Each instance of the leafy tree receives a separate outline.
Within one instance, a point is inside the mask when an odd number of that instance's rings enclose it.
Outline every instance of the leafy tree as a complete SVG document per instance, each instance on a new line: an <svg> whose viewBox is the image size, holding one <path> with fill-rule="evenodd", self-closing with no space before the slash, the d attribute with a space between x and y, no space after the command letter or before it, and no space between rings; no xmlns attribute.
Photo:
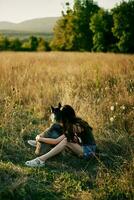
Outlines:
<svg viewBox="0 0 134 200"><path fill-rule="evenodd" d="M28 40L23 41L22 46L22 50L25 51L36 51L38 47L38 40L35 36L31 36Z"/></svg>
<svg viewBox="0 0 134 200"><path fill-rule="evenodd" d="M10 46L9 44L9 49L15 51L20 51L21 49L21 43L19 39L15 38L16 39L11 39L9 40Z"/></svg>
<svg viewBox="0 0 134 200"><path fill-rule="evenodd" d="M62 12L63 16L62 17L57 23L54 29L54 38L52 42L51 43L52 49L59 50L73 50L77 51L86 50L91 50L92 44L92 33L89 27L90 18L94 12L95 12L99 9L98 6L93 3L93 1L89 0L75 0L73 10L71 10L67 3L67 8L66 12Z"/></svg>
<svg viewBox="0 0 134 200"><path fill-rule="evenodd" d="M4 42L4 38L3 35L0 35L0 50L4 50L3 49L5 45Z"/></svg>
<svg viewBox="0 0 134 200"><path fill-rule="evenodd" d="M65 35L64 31L65 32L67 20L65 16L62 17L62 18L58 20L54 28L54 37L50 44L50 45L52 49L53 50L65 50L66 48L66 42Z"/></svg>
<svg viewBox="0 0 134 200"><path fill-rule="evenodd" d="M114 35L117 39L117 46L120 52L128 52L133 53L134 51L134 0L130 0L127 2L123 2L112 10L114 25L112 29L112 31Z"/></svg>
<svg viewBox="0 0 134 200"><path fill-rule="evenodd" d="M37 37L33 36L31 36L29 40L30 46L31 47L30 50L32 51L36 51L38 46L38 41Z"/></svg>
<svg viewBox="0 0 134 200"><path fill-rule="evenodd" d="M108 11L104 11L103 9L100 9L97 13L92 16L90 24L90 29L92 30L93 34L93 50L96 51L105 51L103 52L110 50L111 46L114 42L114 38L111 31L113 23L112 18L112 17Z"/></svg>
<svg viewBox="0 0 134 200"><path fill-rule="evenodd" d="M37 51L50 51L49 43L42 38L39 38L38 40L38 44Z"/></svg>
<svg viewBox="0 0 134 200"><path fill-rule="evenodd" d="M7 37L4 37L2 34L0 37L0 50L8 50L9 48L10 43Z"/></svg>
<svg viewBox="0 0 134 200"><path fill-rule="evenodd" d="M51 43L51 45L50 43L52 49L55 50L75 50L73 42L74 35L73 34L73 27L74 29L73 22L74 18L72 10L68 7L67 7L66 13L64 12L62 12L62 18L60 18L57 22L56 26L54 28L54 38ZM68 4L66 5L68 6Z"/></svg>
<svg viewBox="0 0 134 200"><path fill-rule="evenodd" d="M76 16L71 12L70 12L58 21L57 24L54 29L54 38L52 42L51 41L51 46L53 50L64 50L68 51L72 50L73 51L80 50L79 47L80 41L79 43L79 38L81 34L78 29L77 26L78 20Z"/></svg>
<svg viewBox="0 0 134 200"><path fill-rule="evenodd" d="M77 29L80 34L78 39L80 46L79 44L79 49L81 49L89 51L91 50L93 45L92 42L92 32L89 27L89 25L92 15L98 11L99 9L99 7L95 4L93 0L75 0L74 3L74 13L77 17Z"/></svg>
<svg viewBox="0 0 134 200"><path fill-rule="evenodd" d="M31 46L29 40L24 40L22 43L22 51L30 51L31 50Z"/></svg>

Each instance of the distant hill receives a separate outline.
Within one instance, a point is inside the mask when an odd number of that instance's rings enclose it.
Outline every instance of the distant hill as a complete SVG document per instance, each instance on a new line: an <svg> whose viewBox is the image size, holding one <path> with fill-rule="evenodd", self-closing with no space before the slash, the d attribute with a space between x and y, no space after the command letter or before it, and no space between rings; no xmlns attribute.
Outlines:
<svg viewBox="0 0 134 200"><path fill-rule="evenodd" d="M40 18L28 20L24 21L20 23L13 23L4 21L0 22L0 31L1 33L3 29L5 33L7 29L8 33L10 30L10 32L14 31L19 32L31 32L38 33L36 32L41 33L52 33L53 31L54 26L56 23L56 21L60 18L58 17L50 17L46 18Z"/></svg>

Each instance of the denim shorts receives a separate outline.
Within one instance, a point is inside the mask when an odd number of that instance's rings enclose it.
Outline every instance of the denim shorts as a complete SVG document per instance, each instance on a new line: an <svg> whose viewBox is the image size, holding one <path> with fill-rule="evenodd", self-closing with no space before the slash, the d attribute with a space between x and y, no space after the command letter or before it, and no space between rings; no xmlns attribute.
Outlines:
<svg viewBox="0 0 134 200"><path fill-rule="evenodd" d="M96 146L97 145L83 145L83 152L84 156L83 154L84 158L88 158L94 154L95 154Z"/></svg>

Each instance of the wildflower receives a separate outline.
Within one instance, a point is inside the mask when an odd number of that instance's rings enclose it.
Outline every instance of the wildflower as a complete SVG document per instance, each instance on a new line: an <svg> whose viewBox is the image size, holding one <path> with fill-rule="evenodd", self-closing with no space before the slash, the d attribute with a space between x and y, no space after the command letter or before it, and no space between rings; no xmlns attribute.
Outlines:
<svg viewBox="0 0 134 200"><path fill-rule="evenodd" d="M105 86L105 90L108 90L110 88L106 87Z"/></svg>
<svg viewBox="0 0 134 200"><path fill-rule="evenodd" d="M120 107L122 108L120 109L125 110L125 106L124 105Z"/></svg>
<svg viewBox="0 0 134 200"><path fill-rule="evenodd" d="M98 98L97 101L98 104L100 102L100 98Z"/></svg>
<svg viewBox="0 0 134 200"><path fill-rule="evenodd" d="M118 102L116 102L115 104L117 107L118 103Z"/></svg>
<svg viewBox="0 0 134 200"><path fill-rule="evenodd" d="M114 121L114 117L111 117L110 120L112 123Z"/></svg>
<svg viewBox="0 0 134 200"><path fill-rule="evenodd" d="M114 111L114 106L112 106L110 107L111 111Z"/></svg>
<svg viewBox="0 0 134 200"><path fill-rule="evenodd" d="M11 115L15 116L16 114L16 112L12 112L14 113Z"/></svg>

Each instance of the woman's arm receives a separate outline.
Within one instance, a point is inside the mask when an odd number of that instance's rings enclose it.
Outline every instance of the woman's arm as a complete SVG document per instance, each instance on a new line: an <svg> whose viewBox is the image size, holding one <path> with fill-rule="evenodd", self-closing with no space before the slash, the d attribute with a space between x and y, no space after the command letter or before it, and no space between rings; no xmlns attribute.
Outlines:
<svg viewBox="0 0 134 200"><path fill-rule="evenodd" d="M55 139L49 138L40 137L39 134L36 138L36 141L43 142L49 144L57 144L62 141L65 137L64 133L63 135L62 135L59 137Z"/></svg>

